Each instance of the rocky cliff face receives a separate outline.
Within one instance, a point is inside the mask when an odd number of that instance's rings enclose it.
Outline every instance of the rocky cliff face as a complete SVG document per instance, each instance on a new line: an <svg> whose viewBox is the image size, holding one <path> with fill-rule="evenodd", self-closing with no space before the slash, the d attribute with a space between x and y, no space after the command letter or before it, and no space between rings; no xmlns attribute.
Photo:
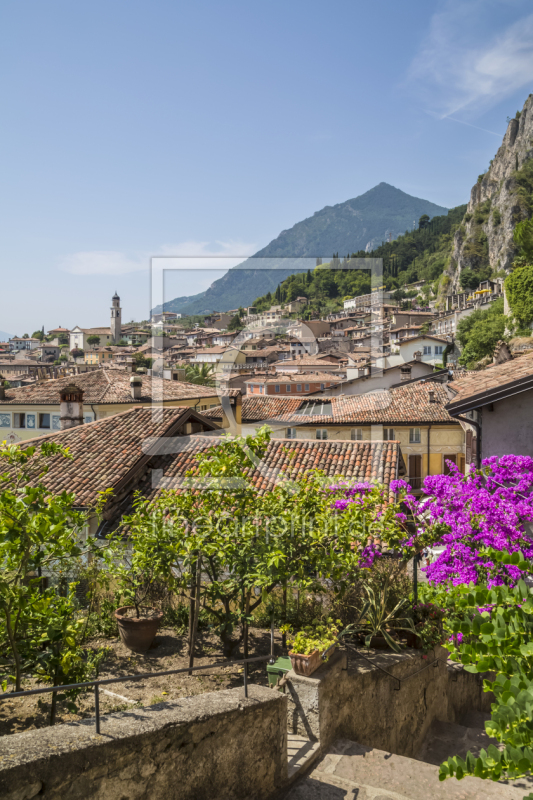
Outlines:
<svg viewBox="0 0 533 800"><path fill-rule="evenodd" d="M527 162L533 157L533 95L529 95L519 117L510 121L502 143L488 170L473 187L463 223L455 235L453 250L449 271L448 294L460 290L460 277L463 270L469 268L482 280L503 271L509 273L516 250L512 240L515 224L531 215L528 203L524 199L524 191L520 191L521 175Z"/></svg>

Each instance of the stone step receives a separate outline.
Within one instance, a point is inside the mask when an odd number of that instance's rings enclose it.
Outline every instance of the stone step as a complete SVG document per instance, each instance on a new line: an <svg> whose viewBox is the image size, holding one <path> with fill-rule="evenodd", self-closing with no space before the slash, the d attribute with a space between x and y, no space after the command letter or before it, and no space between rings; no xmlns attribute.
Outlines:
<svg viewBox="0 0 533 800"><path fill-rule="evenodd" d="M308 739L302 736L289 733L287 744L288 766L288 775L289 781L293 781L301 774L305 773L319 756L320 748L319 742Z"/></svg>
<svg viewBox="0 0 533 800"><path fill-rule="evenodd" d="M487 749L490 744L498 745L497 740L490 738L485 731L484 726L478 724L474 726L440 721L434 721L429 730L422 748L414 757L418 760L430 764L439 765L450 756L457 755L464 759L468 750L476 757L482 748ZM466 722L479 723L479 719L472 718ZM483 715L479 711L480 717L484 716L488 719L491 715Z"/></svg>
<svg viewBox="0 0 533 800"><path fill-rule="evenodd" d="M338 740L308 775L299 780L285 795L285 800L518 800L531 789L524 780L515 782L514 786L471 778L460 780L450 779L440 783L438 776L438 767L434 765L360 745L347 740Z"/></svg>

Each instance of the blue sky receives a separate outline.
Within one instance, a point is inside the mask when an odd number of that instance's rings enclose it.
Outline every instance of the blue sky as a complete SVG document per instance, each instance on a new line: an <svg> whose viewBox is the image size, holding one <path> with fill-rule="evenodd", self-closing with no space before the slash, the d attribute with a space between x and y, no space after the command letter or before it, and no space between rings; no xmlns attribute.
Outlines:
<svg viewBox="0 0 533 800"><path fill-rule="evenodd" d="M507 115L513 116L533 88L533 7L522 0L449 0L445 2L378 0L370 4L352 0L271 2L168 2L40 0L6 1L1 8L2 167L0 256L2 265L0 330L20 335L40 327L106 325L112 292L120 291L125 319L146 317L150 304L148 260L154 254L241 256L255 252L284 230L323 207L357 196L382 181L447 207L466 202L478 174L486 169L505 132ZM182 273L175 294L192 294L207 288L214 275L201 271ZM196 264L205 268L210 260L199 258Z"/></svg>

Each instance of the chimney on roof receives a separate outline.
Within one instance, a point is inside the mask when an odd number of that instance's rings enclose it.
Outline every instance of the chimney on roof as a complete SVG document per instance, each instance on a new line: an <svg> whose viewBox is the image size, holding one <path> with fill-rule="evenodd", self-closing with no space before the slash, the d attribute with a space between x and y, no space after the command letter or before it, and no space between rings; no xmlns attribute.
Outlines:
<svg viewBox="0 0 533 800"><path fill-rule="evenodd" d="M429 390L429 402L431 403L435 403L435 391L433 390Z"/></svg>
<svg viewBox="0 0 533 800"><path fill-rule="evenodd" d="M132 399L140 399L142 392L142 380L139 374L134 374L130 379L130 387L131 395Z"/></svg>
<svg viewBox="0 0 533 800"><path fill-rule="evenodd" d="M83 409L83 391L79 387L72 383L64 387L60 392L60 430L66 430L84 424Z"/></svg>

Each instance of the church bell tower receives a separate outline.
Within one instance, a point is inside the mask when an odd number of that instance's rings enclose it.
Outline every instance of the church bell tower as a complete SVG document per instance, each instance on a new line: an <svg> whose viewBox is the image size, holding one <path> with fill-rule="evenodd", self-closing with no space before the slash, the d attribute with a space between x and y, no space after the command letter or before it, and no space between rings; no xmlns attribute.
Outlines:
<svg viewBox="0 0 533 800"><path fill-rule="evenodd" d="M121 317L120 298L116 291L112 298L111 317L111 322L110 326L111 332L112 343L116 344L122 339L121 328Z"/></svg>

